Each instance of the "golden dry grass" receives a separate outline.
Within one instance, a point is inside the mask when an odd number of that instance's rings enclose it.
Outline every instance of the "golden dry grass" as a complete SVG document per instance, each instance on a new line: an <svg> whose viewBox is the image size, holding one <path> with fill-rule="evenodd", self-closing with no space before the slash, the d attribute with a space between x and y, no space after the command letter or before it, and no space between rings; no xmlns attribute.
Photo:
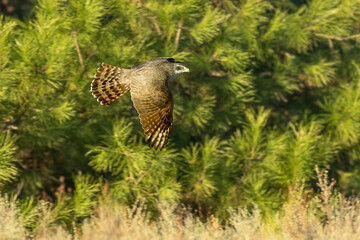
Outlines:
<svg viewBox="0 0 360 240"><path fill-rule="evenodd" d="M9 201L5 198L0 198L0 240L20 239L24 239L25 235L25 229L23 223L24 222L19 219L21 219L19 209L18 210L14 201Z"/></svg>
<svg viewBox="0 0 360 240"><path fill-rule="evenodd" d="M317 196L307 199L305 192L301 186L291 194L288 202L275 217L269 218L265 221L259 210L255 208L250 212L243 208L229 210L230 218L226 224L220 224L220 220L214 217L210 217L207 222L203 222L196 218L186 209L179 211L179 207L163 202L159 204L160 216L157 221L150 222L144 212L144 206L133 208L127 207L114 203L100 204L96 215L84 222L81 229L73 229L76 234L72 235L69 231L51 221L50 213L44 205L43 216L38 222L38 226L33 234L35 239L56 239L60 240L69 239L104 239L108 240L119 239L197 239L204 239L208 240L215 239L285 239L322 239L326 240L337 239L360 239L360 215L359 204L357 200L344 198L341 194L334 194L333 190L334 182L329 182L325 172L318 173L319 185L321 192ZM0 203L0 239L17 239L34 238L28 234L25 238L26 233L23 222L15 203L1 198Z"/></svg>

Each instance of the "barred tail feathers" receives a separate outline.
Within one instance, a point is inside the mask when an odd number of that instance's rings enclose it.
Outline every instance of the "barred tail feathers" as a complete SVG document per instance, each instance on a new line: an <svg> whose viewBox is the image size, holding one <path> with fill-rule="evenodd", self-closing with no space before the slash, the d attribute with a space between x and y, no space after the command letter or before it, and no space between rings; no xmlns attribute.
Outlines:
<svg viewBox="0 0 360 240"><path fill-rule="evenodd" d="M97 69L97 73L94 75L94 79L91 84L91 90L92 94L97 100L99 102L103 105L109 105L111 104L123 95L130 90L130 86L129 81L127 74L130 70L128 69L120 68L110 65L106 63L102 63L100 68Z"/></svg>

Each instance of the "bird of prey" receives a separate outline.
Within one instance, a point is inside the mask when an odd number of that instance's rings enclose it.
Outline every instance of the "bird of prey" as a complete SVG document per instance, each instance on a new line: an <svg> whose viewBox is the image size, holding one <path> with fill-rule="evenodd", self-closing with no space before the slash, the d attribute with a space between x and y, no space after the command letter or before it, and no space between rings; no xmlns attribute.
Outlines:
<svg viewBox="0 0 360 240"><path fill-rule="evenodd" d="M167 143L172 127L173 100L172 93L169 86L169 79L182 73L189 72L189 68L180 63L176 63L174 58L168 57L159 57L141 63L134 66L130 69L126 69L113 66L106 63L102 63L100 68L98 68L91 85L91 91L93 96L103 105L110 105L123 95L130 90L131 97L134 106L137 110L142 127L146 136L144 141L148 141L151 137L150 146L161 150Z"/></svg>

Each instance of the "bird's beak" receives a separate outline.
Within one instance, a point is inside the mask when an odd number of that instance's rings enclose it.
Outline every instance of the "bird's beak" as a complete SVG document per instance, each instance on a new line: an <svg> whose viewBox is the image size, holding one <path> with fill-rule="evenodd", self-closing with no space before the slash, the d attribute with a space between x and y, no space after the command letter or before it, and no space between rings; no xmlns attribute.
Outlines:
<svg viewBox="0 0 360 240"><path fill-rule="evenodd" d="M184 72L190 72L189 68L186 66L184 66Z"/></svg>

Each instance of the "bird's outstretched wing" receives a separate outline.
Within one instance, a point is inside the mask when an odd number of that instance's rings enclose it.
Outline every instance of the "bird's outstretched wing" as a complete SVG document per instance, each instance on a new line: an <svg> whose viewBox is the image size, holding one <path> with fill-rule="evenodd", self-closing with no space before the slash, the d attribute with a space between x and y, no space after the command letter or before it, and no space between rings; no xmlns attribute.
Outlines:
<svg viewBox="0 0 360 240"><path fill-rule="evenodd" d="M126 74L130 72L130 69L119 68L102 62L102 67L98 68L97 72L94 76L94 79L91 84L91 91L94 97L102 104L109 105L111 104L127 92L130 88L129 80L129 76Z"/></svg>
<svg viewBox="0 0 360 240"><path fill-rule="evenodd" d="M150 79L143 79L150 77L145 74L133 74L131 82L131 96L134 106L138 113L142 127L146 136L145 140L148 141L151 136L150 146L161 150L167 143L172 127L172 121L173 101L171 92L166 84L152 84Z"/></svg>

